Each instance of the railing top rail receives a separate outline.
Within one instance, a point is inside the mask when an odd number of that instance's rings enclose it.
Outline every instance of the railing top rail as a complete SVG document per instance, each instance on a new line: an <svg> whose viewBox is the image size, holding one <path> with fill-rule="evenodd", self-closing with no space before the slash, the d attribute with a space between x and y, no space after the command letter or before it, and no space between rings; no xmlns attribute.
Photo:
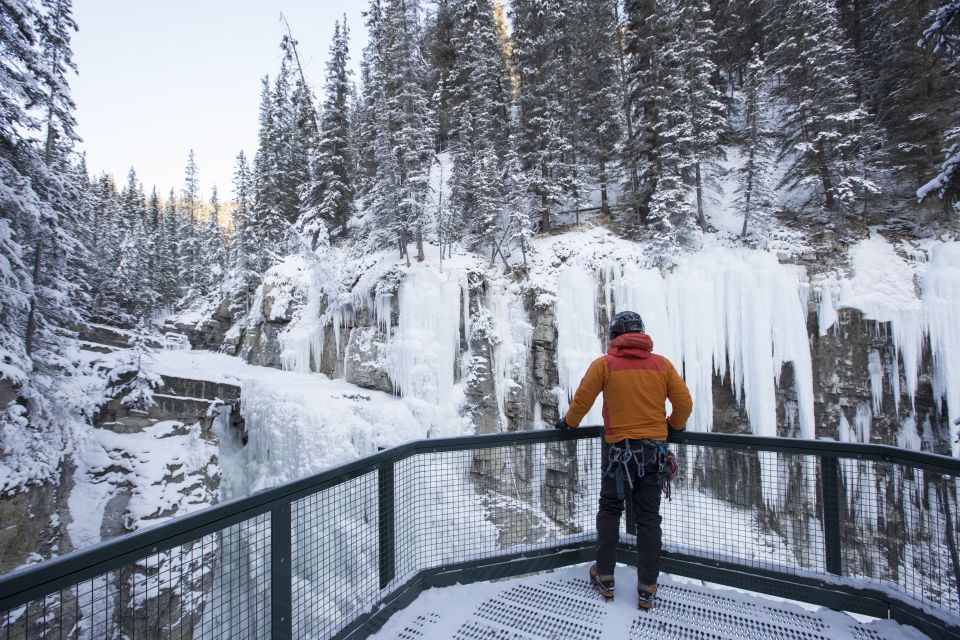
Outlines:
<svg viewBox="0 0 960 640"><path fill-rule="evenodd" d="M565 441L601 437L602 427L582 427L571 431L537 430L412 441L295 481L203 509L192 514L177 517L166 523L128 534L0 576L0 611L16 607L32 599L78 583L122 566L268 512L276 506L376 470L385 463L394 463L419 454L480 449L493 447ZM775 451L794 454L883 461L953 476L960 476L960 460L944 456L899 449L895 447L787 438L768 438L735 434L689 432L682 435L675 443L756 451Z"/></svg>

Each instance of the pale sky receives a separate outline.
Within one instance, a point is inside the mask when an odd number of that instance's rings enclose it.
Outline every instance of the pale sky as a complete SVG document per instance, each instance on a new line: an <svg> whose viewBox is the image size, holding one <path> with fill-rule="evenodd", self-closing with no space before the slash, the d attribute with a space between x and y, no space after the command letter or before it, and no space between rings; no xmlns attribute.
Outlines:
<svg viewBox="0 0 960 640"><path fill-rule="evenodd" d="M356 70L366 38L361 14L368 0L74 0L74 14L80 30L73 37L74 58L80 73L71 79L72 94L77 106L78 128L91 176L107 170L122 186L132 165L149 193L154 184L163 198L173 186L179 192L189 149L195 150L202 192L207 199L215 182L222 202L232 197L232 177L236 154L242 149L251 161L256 150L260 81L265 74L275 75L282 55L278 44L285 30L279 18L282 11L297 38L307 81L320 94L335 20L346 14L351 33L351 66Z"/></svg>

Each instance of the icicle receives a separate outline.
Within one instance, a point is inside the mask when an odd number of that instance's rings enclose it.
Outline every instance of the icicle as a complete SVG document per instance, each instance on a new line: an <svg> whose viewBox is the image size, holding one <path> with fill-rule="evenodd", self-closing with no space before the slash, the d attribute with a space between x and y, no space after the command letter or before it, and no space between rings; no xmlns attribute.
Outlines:
<svg viewBox="0 0 960 640"><path fill-rule="evenodd" d="M556 310L558 370L560 386L567 404L571 400L585 372L593 360L602 355L597 323L597 281L596 274L578 266L571 266L563 269L558 276ZM581 424L597 425L603 424L599 398Z"/></svg>
<svg viewBox="0 0 960 640"><path fill-rule="evenodd" d="M868 357L868 371L869 371L874 412L879 414L882 406L883 384L883 367L879 351L875 350L870 350Z"/></svg>
<svg viewBox="0 0 960 640"><path fill-rule="evenodd" d="M841 291L838 302L839 306L860 309L865 319L891 323L893 343L896 351L903 363L905 390L913 403L916 394L924 331L920 300L916 296L912 267L900 257L882 236L875 235L851 248L850 253L854 274L852 278L841 283Z"/></svg>
<svg viewBox="0 0 960 640"><path fill-rule="evenodd" d="M899 406L901 390L900 384L899 363L896 352L894 352L890 357L889 362L890 366L889 369L891 373L890 380L894 402L895 414L899 416Z"/></svg>
<svg viewBox="0 0 960 640"><path fill-rule="evenodd" d="M377 326L380 332L384 334L387 343L389 344L391 340L392 302L393 297L391 293L378 291L375 296L374 305L374 313Z"/></svg>
<svg viewBox="0 0 960 640"><path fill-rule="evenodd" d="M325 335L325 326L329 319L326 315L321 315L320 310L324 295L321 285L313 272L308 270L304 275L308 278L306 286L306 300L304 306L285 332L280 336L281 352L281 366L285 370L307 373L320 369Z"/></svg>
<svg viewBox="0 0 960 640"><path fill-rule="evenodd" d="M460 346L461 290L459 277L451 277L449 273L440 273L427 266L415 266L408 271L399 291L399 320L391 348L391 378L397 390L404 396L418 398L436 405L447 398L454 383L454 373Z"/></svg>
<svg viewBox="0 0 960 640"><path fill-rule="evenodd" d="M854 418L854 427L858 442L869 444L871 437L871 429L873 416L869 404L862 403L857 406L857 411Z"/></svg>
<svg viewBox="0 0 960 640"><path fill-rule="evenodd" d="M957 420L960 416L960 252L960 243L948 243L933 246L927 271L923 281L923 314L933 354L934 368L934 393L938 400L944 397L947 401L953 456L960 455L960 446L957 442L958 432Z"/></svg>
<svg viewBox="0 0 960 640"><path fill-rule="evenodd" d="M526 368L526 360L532 340L533 329L522 303L522 299L513 292L504 291L502 287L491 291L488 297L487 303L491 316L494 339L493 352L494 376L498 405L501 415L501 424L506 424L505 407L507 397L511 388L518 386L516 380L521 378Z"/></svg>
<svg viewBox="0 0 960 640"><path fill-rule="evenodd" d="M837 284L835 278L828 278L823 281L818 289L819 303L817 309L819 336L826 336L830 328L835 325L838 320L837 310L835 304L835 299Z"/></svg>

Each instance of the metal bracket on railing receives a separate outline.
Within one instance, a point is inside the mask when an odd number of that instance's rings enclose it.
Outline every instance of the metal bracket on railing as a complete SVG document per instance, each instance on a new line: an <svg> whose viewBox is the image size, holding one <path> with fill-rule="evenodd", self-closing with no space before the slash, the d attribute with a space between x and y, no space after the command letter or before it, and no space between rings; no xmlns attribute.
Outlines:
<svg viewBox="0 0 960 640"><path fill-rule="evenodd" d="M828 572L837 575L842 575L842 548L840 515L841 511L839 479L839 463L837 458L832 456L820 456L820 461L822 473L821 500L823 514L825 565Z"/></svg>
<svg viewBox="0 0 960 640"><path fill-rule="evenodd" d="M395 545L395 502L394 479L394 462L392 458L380 464L378 468L378 519L379 541L379 581L380 589L384 589L395 577L396 569L395 562L396 558Z"/></svg>
<svg viewBox="0 0 960 640"><path fill-rule="evenodd" d="M271 636L272 640L287 640L292 638L292 600L291 513L290 502L285 500L272 507L271 512Z"/></svg>

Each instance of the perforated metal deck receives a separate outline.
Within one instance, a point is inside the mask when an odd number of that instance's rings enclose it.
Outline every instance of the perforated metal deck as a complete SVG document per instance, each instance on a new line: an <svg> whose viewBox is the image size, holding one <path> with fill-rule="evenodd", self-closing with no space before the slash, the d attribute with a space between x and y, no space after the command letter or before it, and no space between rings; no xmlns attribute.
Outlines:
<svg viewBox="0 0 960 640"><path fill-rule="evenodd" d="M374 638L381 640L417 640L434 639L475 640L595 640L643 639L672 640L916 640L928 638L924 634L886 619L860 623L849 615L824 609L813 611L788 602L780 602L731 590L707 587L665 576L660 583L657 606L648 612L637 610L632 570L617 569L617 600L605 603L586 580L586 565L551 573L494 583L485 583L428 590L408 607L394 616Z"/></svg>

